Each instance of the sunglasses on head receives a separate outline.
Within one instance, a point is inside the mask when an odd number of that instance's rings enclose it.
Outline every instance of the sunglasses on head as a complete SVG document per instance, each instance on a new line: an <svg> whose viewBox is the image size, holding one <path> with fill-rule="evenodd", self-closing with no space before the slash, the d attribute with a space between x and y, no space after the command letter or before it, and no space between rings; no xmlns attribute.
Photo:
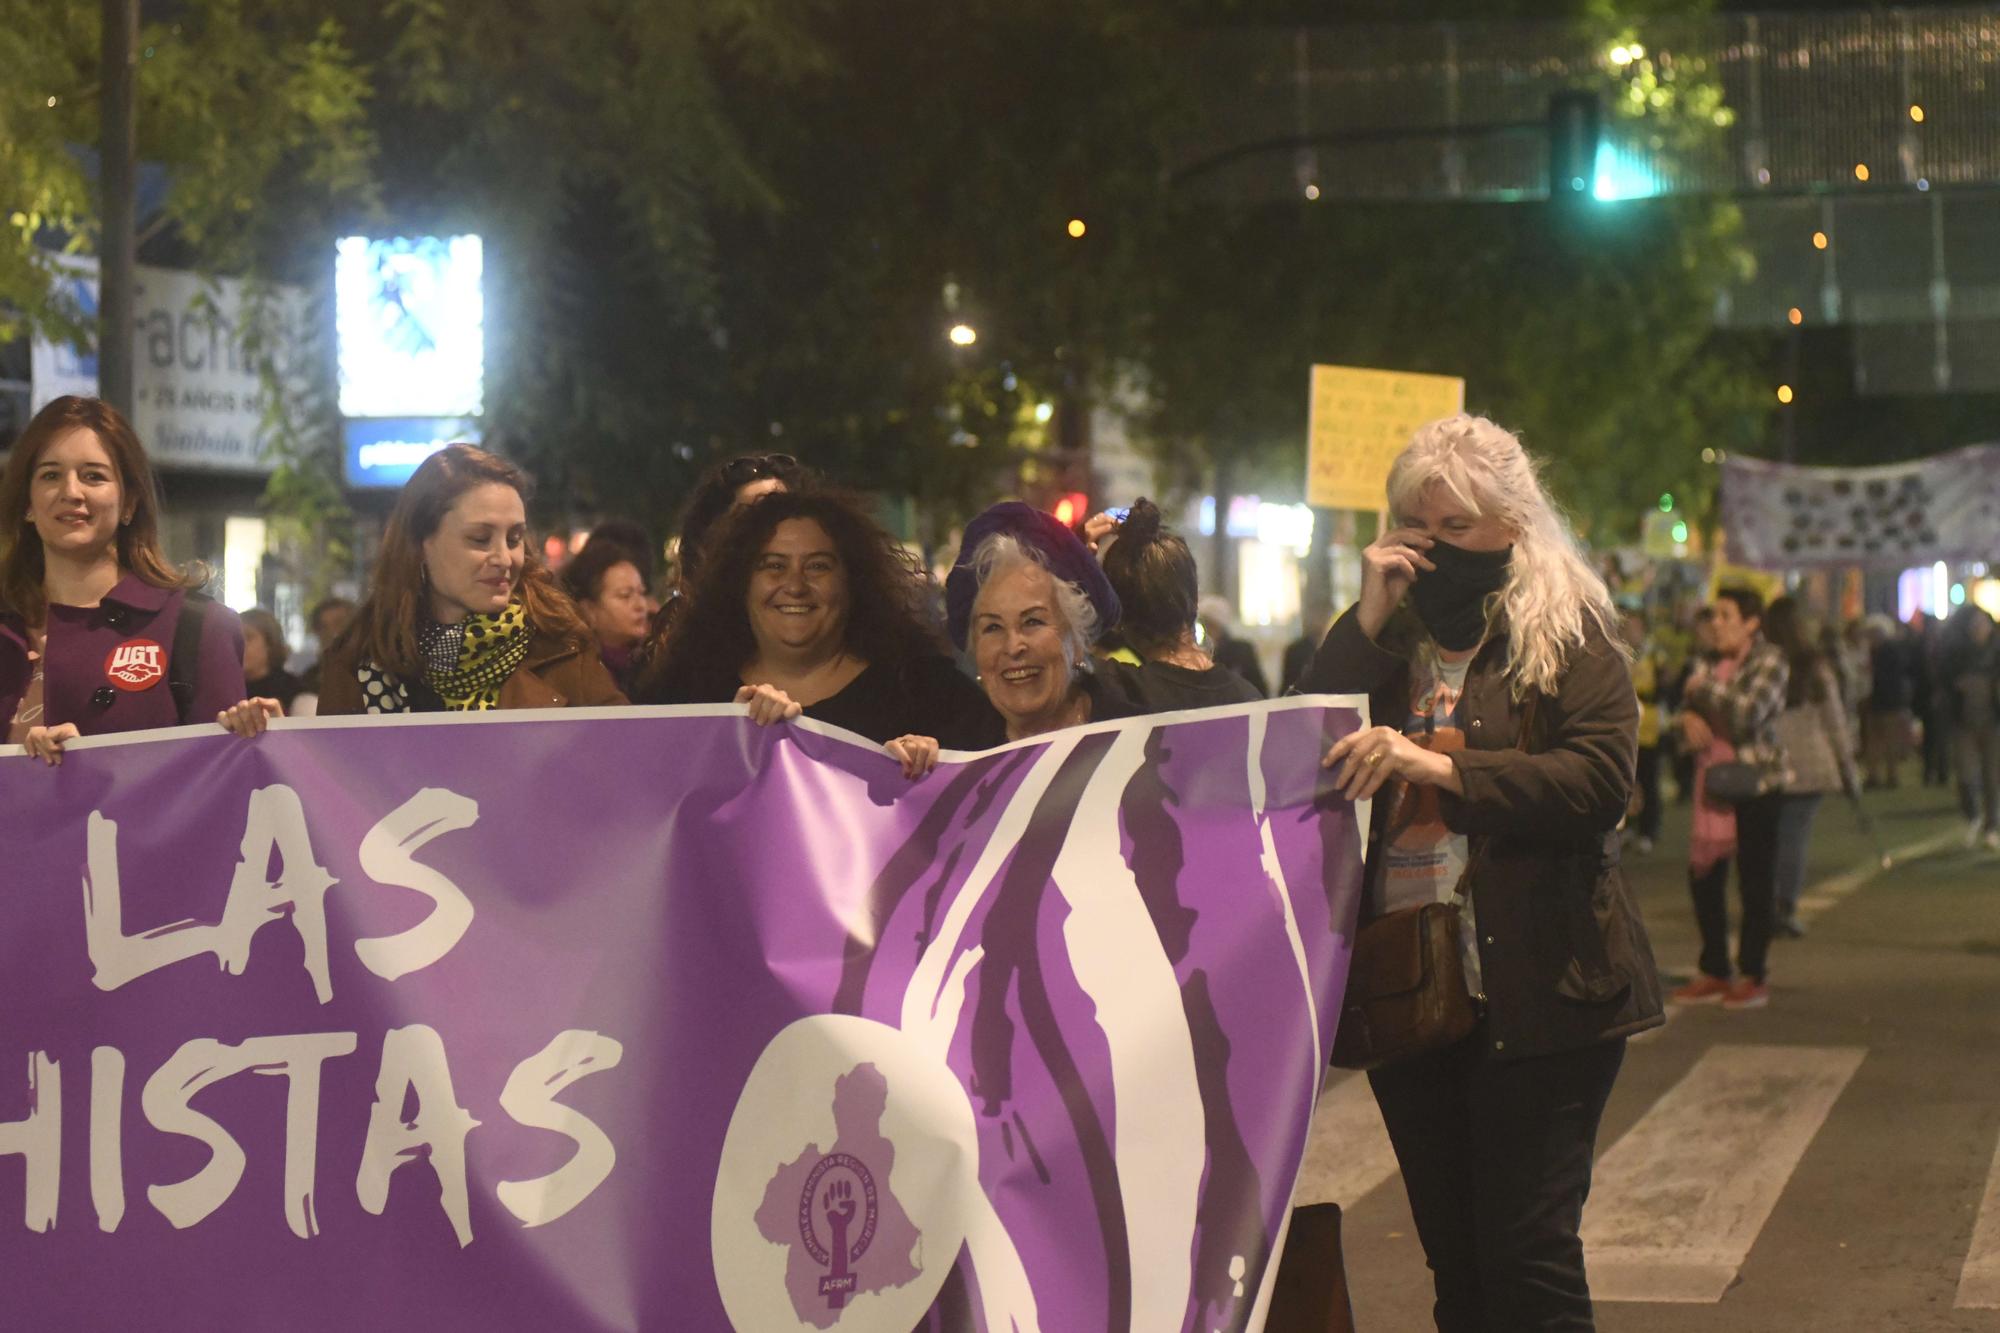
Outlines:
<svg viewBox="0 0 2000 1333"><path fill-rule="evenodd" d="M782 476L785 472L796 470L798 466L797 460L788 454L769 454L765 455L741 457L731 460L725 467L722 474L725 481L733 486L741 486L762 478Z"/></svg>

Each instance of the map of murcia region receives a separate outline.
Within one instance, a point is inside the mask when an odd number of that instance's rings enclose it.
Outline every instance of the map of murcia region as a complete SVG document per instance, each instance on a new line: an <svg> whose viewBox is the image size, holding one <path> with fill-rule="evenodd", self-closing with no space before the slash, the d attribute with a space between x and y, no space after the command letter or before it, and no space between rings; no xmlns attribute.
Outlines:
<svg viewBox="0 0 2000 1333"><path fill-rule="evenodd" d="M861 1064L834 1082L833 1107L837 1138L825 1152L812 1142L771 1179L754 1219L762 1237L787 1249L786 1286L799 1319L821 1329L833 1328L855 1297L905 1285L919 1276L921 1234L889 1189L896 1150L880 1129L887 1102L887 1082L873 1064Z"/></svg>

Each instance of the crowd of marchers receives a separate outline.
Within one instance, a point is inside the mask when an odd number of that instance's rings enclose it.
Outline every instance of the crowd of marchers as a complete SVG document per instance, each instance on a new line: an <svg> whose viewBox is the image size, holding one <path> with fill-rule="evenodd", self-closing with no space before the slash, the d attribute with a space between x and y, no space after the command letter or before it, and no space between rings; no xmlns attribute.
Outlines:
<svg viewBox="0 0 2000 1333"><path fill-rule="evenodd" d="M1255 700L1261 692L1216 658L1217 639L1201 634L1196 561L1149 502L1070 527L1023 502L1000 502L970 521L942 588L860 501L781 454L735 458L707 476L682 519L677 580L657 609L647 607L647 541L603 531L558 575L528 537L529 480L509 461L470 445L450 445L423 462L397 498L359 604L320 607L321 652L311 681L287 676L276 622L231 614L164 557L147 455L126 420L101 401L70 397L50 403L15 442L0 483L0 701L9 741L53 765L74 737L210 721L252 739L290 707L326 715L738 702L759 725L808 716L879 743L921 782L945 750L978 750L1092 722ZM1296 663L1298 691L1367 695L1373 724L1340 738L1324 756L1329 799L1371 800L1360 934L1407 913L1448 905L1470 1029L1370 1070L1436 1284L1440 1328L1584 1329L1593 1319L1578 1230L1600 1116L1630 1035L1662 1021L1662 995L1646 933L1620 868L1621 830L1634 788L1640 715L1616 608L1516 437L1488 420L1460 415L1423 426L1393 464L1384 501L1393 521L1364 552L1361 596ZM1270 1327L1328 1329L1346 1320L1337 1227L1299 1225L1286 1258Z"/></svg>

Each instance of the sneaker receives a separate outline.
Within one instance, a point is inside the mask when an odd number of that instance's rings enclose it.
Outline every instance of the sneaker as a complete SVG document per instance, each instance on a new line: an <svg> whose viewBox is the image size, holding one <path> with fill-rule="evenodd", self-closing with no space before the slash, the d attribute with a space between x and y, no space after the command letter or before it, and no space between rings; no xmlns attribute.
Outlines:
<svg viewBox="0 0 2000 1333"><path fill-rule="evenodd" d="M1793 914L1788 914L1779 918L1774 924L1775 933L1791 939L1801 939L1807 934L1807 927Z"/></svg>
<svg viewBox="0 0 2000 1333"><path fill-rule="evenodd" d="M1769 1002L1769 992L1767 984L1748 977L1740 977L1727 985L1726 992L1722 999L1722 1008L1732 1011L1765 1008Z"/></svg>
<svg viewBox="0 0 2000 1333"><path fill-rule="evenodd" d="M1636 839L1634 846L1638 855L1642 856L1649 855L1655 850L1655 840L1642 835Z"/></svg>
<svg viewBox="0 0 2000 1333"><path fill-rule="evenodd" d="M2000 829L1988 829L1984 835L1982 844L1988 851L2000 851Z"/></svg>
<svg viewBox="0 0 2000 1333"><path fill-rule="evenodd" d="M1734 989L1733 983L1727 980L1700 973L1694 979L1670 992L1667 998L1671 1003L1688 1005L1721 1003Z"/></svg>
<svg viewBox="0 0 2000 1333"><path fill-rule="evenodd" d="M1964 845L1968 850L1977 848L1980 844L1985 831L1983 820L1972 820L1968 828L1964 840Z"/></svg>

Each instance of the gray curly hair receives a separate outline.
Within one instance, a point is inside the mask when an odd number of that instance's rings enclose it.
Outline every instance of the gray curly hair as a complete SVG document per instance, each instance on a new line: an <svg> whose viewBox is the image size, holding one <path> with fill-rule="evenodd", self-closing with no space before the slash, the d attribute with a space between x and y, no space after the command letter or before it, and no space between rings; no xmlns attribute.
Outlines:
<svg viewBox="0 0 2000 1333"><path fill-rule="evenodd" d="M1076 583L1055 576L1041 550L1006 533L999 533L985 539L975 552L971 564L977 590L973 602L976 614L979 596L994 577L1026 565L1049 573L1054 588L1055 610L1062 623L1059 628L1070 661L1085 672L1091 669L1090 649L1100 634L1099 616L1087 595ZM970 652L970 643L961 646Z"/></svg>

